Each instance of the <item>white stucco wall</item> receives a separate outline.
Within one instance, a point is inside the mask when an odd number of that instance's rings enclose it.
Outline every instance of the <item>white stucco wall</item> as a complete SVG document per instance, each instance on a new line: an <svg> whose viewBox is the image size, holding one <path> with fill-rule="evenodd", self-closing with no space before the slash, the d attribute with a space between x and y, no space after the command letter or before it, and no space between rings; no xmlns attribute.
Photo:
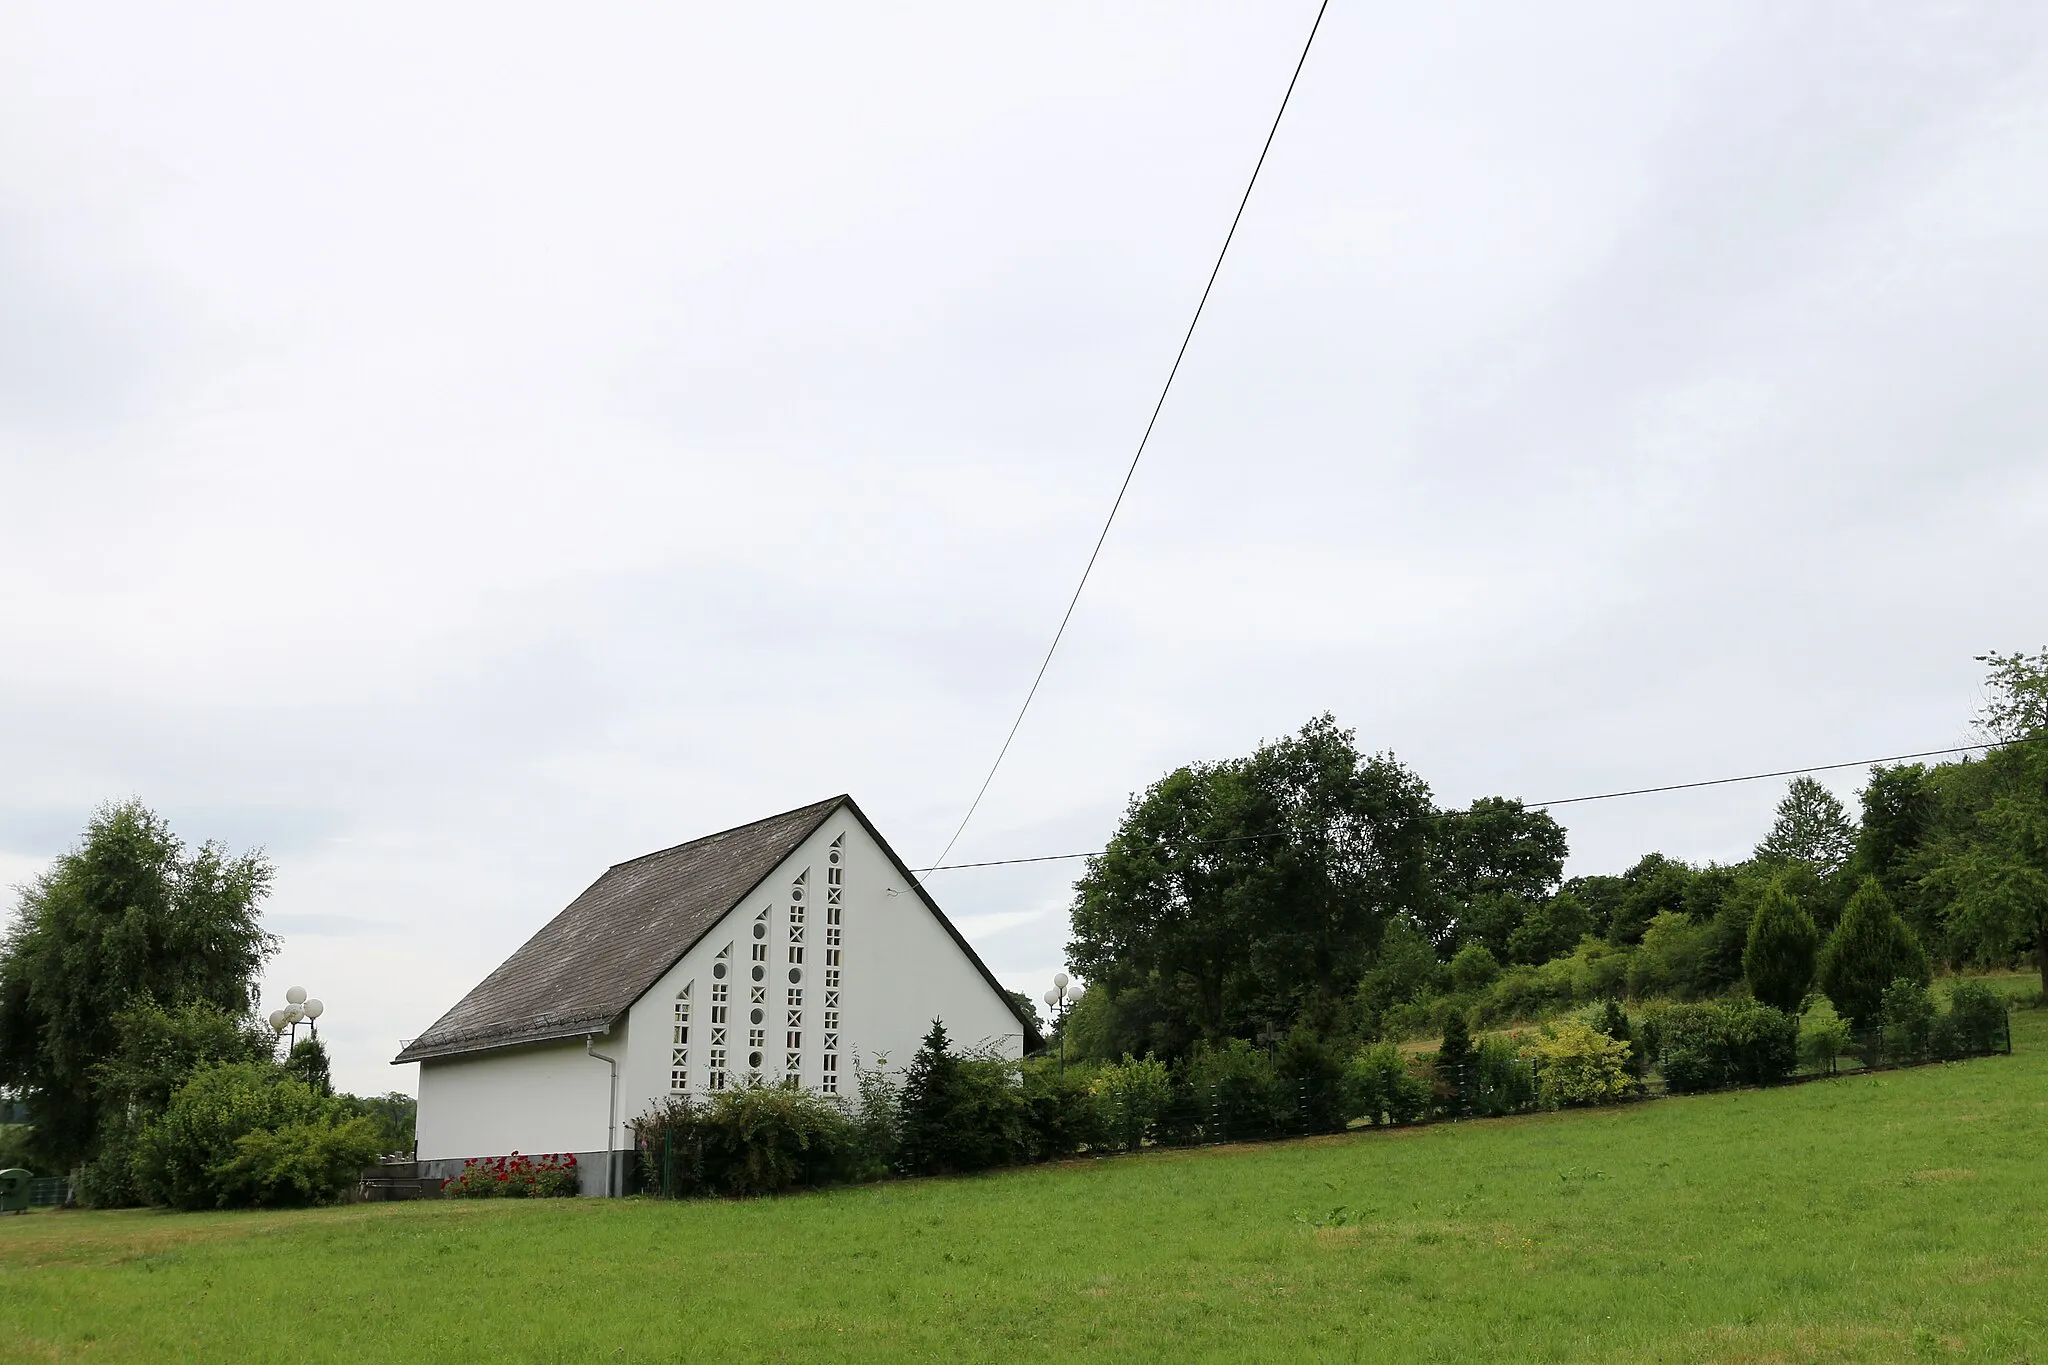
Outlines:
<svg viewBox="0 0 2048 1365"><path fill-rule="evenodd" d="M733 995L727 1049L733 1079L745 1076L751 929L759 910L769 908L765 1081L783 1078L790 886L807 868L802 1084L820 1088L825 971L828 852L834 840L843 836L844 868L839 1043L840 1093L854 1094L854 1056L871 1069L878 1053L887 1055L891 1070L906 1065L935 1017L943 1019L957 1047L992 1044L1011 1057L1021 1053L1022 1027L1003 999L967 957L851 812L839 810L632 1007L622 1080L622 1114L631 1118L670 1093L674 1001L684 983L691 983L690 1092L703 1094L707 1083L712 967L719 951L733 944Z"/></svg>
<svg viewBox="0 0 2048 1365"><path fill-rule="evenodd" d="M429 1161L502 1155L515 1151L531 1155L605 1150L611 1068L587 1056L583 1042L579 1039L421 1062L417 1136L419 1160ZM596 1041L597 1050L620 1059L622 1076L621 1131L625 1123L623 1077L628 1041L617 1027ZM615 1145L626 1148L630 1141L621 1135Z"/></svg>

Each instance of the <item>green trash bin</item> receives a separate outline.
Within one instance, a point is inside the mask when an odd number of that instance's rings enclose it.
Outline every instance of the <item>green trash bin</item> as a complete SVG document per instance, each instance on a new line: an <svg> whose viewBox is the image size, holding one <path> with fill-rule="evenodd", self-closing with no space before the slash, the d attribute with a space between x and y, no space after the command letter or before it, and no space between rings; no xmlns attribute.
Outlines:
<svg viewBox="0 0 2048 1365"><path fill-rule="evenodd" d="M0 1170L0 1213L26 1212L30 1206L31 1185L33 1178L31 1171L18 1168Z"/></svg>

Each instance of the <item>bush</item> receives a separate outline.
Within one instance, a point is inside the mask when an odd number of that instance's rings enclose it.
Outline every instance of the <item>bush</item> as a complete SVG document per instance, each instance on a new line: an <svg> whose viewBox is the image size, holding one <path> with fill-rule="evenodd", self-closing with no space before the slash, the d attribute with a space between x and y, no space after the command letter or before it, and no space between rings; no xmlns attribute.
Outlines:
<svg viewBox="0 0 2048 1365"><path fill-rule="evenodd" d="M1198 1103L1206 1106L1205 1136L1212 1141L1238 1141L1271 1136L1290 1129L1294 1106L1267 1053L1240 1039L1230 1039L1221 1046L1199 1043L1190 1057L1188 1075Z"/></svg>
<svg viewBox="0 0 2048 1365"><path fill-rule="evenodd" d="M1433 1091L1437 1110L1450 1117L1461 1117L1466 1111L1464 1086L1471 1045L1469 1030L1463 1012L1453 1012L1446 1021L1441 1043L1432 1064L1434 1083Z"/></svg>
<svg viewBox="0 0 2048 1365"><path fill-rule="evenodd" d="M1848 1021L1840 1017L1825 996L1814 996L1806 1009L1799 1025L1799 1048L1803 1060L1817 1070L1831 1075L1837 1071L1839 1058L1849 1052L1853 1044L1853 1031Z"/></svg>
<svg viewBox="0 0 2048 1365"><path fill-rule="evenodd" d="M1533 1066L1523 1055L1519 1039L1494 1034L1483 1039L1474 1047L1466 1064L1465 1079L1465 1100L1468 1114L1485 1117L1497 1117L1527 1109L1535 1103L1537 1094Z"/></svg>
<svg viewBox="0 0 2048 1365"><path fill-rule="evenodd" d="M1323 1133L1344 1131L1351 1113L1346 1087L1347 1065L1345 1054L1306 1025L1297 1024L1280 1046L1275 1059L1276 1074L1293 1093L1296 1106L1298 1130Z"/></svg>
<svg viewBox="0 0 2048 1365"><path fill-rule="evenodd" d="M76 1185L77 1199L87 1207L101 1209L132 1207L145 1202L135 1178L136 1134L132 1126L109 1124L102 1131L92 1158L79 1169Z"/></svg>
<svg viewBox="0 0 2048 1365"><path fill-rule="evenodd" d="M1842 920L1822 950L1818 973L1820 987L1840 1012L1859 1028L1871 1028L1881 1023L1883 993L1893 982L1903 978L1925 986L1932 978L1926 954L1875 879L1866 879L1844 910Z"/></svg>
<svg viewBox="0 0 2048 1365"><path fill-rule="evenodd" d="M1042 1058L1025 1062L1021 1069L1021 1087L1030 1160L1051 1160L1070 1156L1103 1142L1097 1100L1089 1088L1090 1073L1079 1066L1063 1071L1056 1062Z"/></svg>
<svg viewBox="0 0 2048 1365"><path fill-rule="evenodd" d="M1344 1079L1349 1113L1372 1125L1413 1122L1427 1115L1432 1095L1429 1083L1411 1072L1407 1060L1396 1044L1384 1041L1359 1051L1345 1068Z"/></svg>
<svg viewBox="0 0 2048 1365"><path fill-rule="evenodd" d="M1610 999L1588 1010L1583 1017L1589 1026L1618 1042L1628 1045L1627 1070L1632 1080L1640 1081L1646 1073L1649 1059L1645 1048L1638 1046L1628 1015L1619 1002Z"/></svg>
<svg viewBox="0 0 2048 1365"><path fill-rule="evenodd" d="M1096 1121L1099 1134L1109 1145L1137 1151L1147 1140L1155 1139L1172 1097L1172 1081L1166 1064L1150 1055L1137 1060L1127 1054L1121 1062L1101 1065L1088 1084L1096 1103Z"/></svg>
<svg viewBox="0 0 2048 1365"><path fill-rule="evenodd" d="M1545 1026L1538 1038L1524 1049L1534 1064L1538 1094L1543 1102L1555 1107L1605 1103L1626 1093L1630 1081L1627 1073L1628 1045L1597 1031L1581 1019L1567 1018Z"/></svg>
<svg viewBox="0 0 2048 1365"><path fill-rule="evenodd" d="M645 1187L675 1196L698 1195L753 1196L777 1193L794 1187L816 1187L873 1173L863 1158L865 1150L860 1131L836 1100L794 1087L747 1085L710 1096L670 1096L633 1123ZM541 1193L500 1188L481 1193ZM477 1178L505 1173L503 1165ZM451 1187L449 1193L476 1193Z"/></svg>
<svg viewBox="0 0 2048 1365"><path fill-rule="evenodd" d="M1448 971L1454 989L1461 992L1477 991L1493 983L1501 974L1500 966L1494 955L1483 943L1473 942L1465 945L1450 961Z"/></svg>
<svg viewBox="0 0 2048 1365"><path fill-rule="evenodd" d="M1961 1055L1985 1055L2004 1047L2008 1025L2008 1004L1999 994L1981 981L1959 981L1951 988L1948 1016Z"/></svg>
<svg viewBox="0 0 2048 1365"><path fill-rule="evenodd" d="M1652 917L1628 969L1628 993L1639 999L1657 996L1691 999L1713 943L1712 927L1674 911L1663 911Z"/></svg>
<svg viewBox="0 0 2048 1365"><path fill-rule="evenodd" d="M896 1166L906 1174L938 1174L976 1171L1018 1160L1030 1149L1023 1095L1013 1080L1014 1065L992 1056L953 1055L943 1023L936 1019L905 1074L900 1094Z"/></svg>
<svg viewBox="0 0 2048 1365"><path fill-rule="evenodd" d="M1796 1066L1799 1052L1799 1021L1782 1011L1753 1001L1734 1001L1674 1007L1664 1013L1662 1023L1662 1071L1668 1088L1676 1093L1690 1093L1740 1084L1768 1084L1786 1078Z"/></svg>
<svg viewBox="0 0 2048 1365"><path fill-rule="evenodd" d="M570 1197L579 1193L580 1183L576 1157L571 1153L529 1157L515 1152L507 1156L467 1160L460 1174L443 1182L442 1191L447 1197L480 1198Z"/></svg>
<svg viewBox="0 0 2048 1365"><path fill-rule="evenodd" d="M259 1204L320 1203L338 1197L377 1156L375 1133L369 1124L340 1116L331 1103L273 1063L243 1062L201 1068L174 1094L165 1110L143 1128L137 1139L132 1167L137 1191L147 1201L187 1209ZM296 1155L261 1135L272 1134L306 1149Z"/></svg>
<svg viewBox="0 0 2048 1365"><path fill-rule="evenodd" d="M1895 1061L1917 1060L1929 1055L1937 1012L1931 993L1925 985L1911 979L1901 978L1891 983L1882 993L1880 1007L1886 1053Z"/></svg>

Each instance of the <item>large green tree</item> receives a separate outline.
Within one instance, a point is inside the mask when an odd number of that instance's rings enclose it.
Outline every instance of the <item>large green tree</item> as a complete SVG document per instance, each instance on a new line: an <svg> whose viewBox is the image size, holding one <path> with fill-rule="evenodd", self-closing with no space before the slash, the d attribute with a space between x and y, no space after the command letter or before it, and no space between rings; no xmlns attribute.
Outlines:
<svg viewBox="0 0 2048 1365"><path fill-rule="evenodd" d="M258 851L235 857L213 842L189 852L164 821L132 799L95 812L80 843L21 893L15 918L0 941L0 1083L22 1094L33 1113L37 1148L52 1168L67 1169L89 1156L101 1128L104 1087L100 1069L122 1052L124 1019L151 1002L170 1008L196 1003L239 1017L253 1006L256 973L276 946L259 924L258 906L268 889L272 868Z"/></svg>
<svg viewBox="0 0 2048 1365"><path fill-rule="evenodd" d="M1784 798L1779 802L1773 827L1754 852L1756 860L1764 863L1801 862L1827 877L1844 866L1855 846L1855 833L1839 798L1810 776L1794 777Z"/></svg>
<svg viewBox="0 0 2048 1365"><path fill-rule="evenodd" d="M1988 698L1979 718L1986 734L2001 745L1977 764L1950 765L1965 770L1980 797L1969 823L1955 821L1924 857L1921 884L1940 898L1955 955L1995 959L2013 951L2033 950L2044 994L2048 994L2048 649L2036 654L1986 655L1979 660L1989 665Z"/></svg>
<svg viewBox="0 0 2048 1365"><path fill-rule="evenodd" d="M1452 925L1457 940L1482 942L1500 960L1510 957L1509 941L1532 912L1557 890L1568 851L1567 833L1546 810L1531 810L1511 798L1489 797L1475 800L1467 810L1443 811L1432 825L1431 852L1434 882L1444 904L1438 915Z"/></svg>
<svg viewBox="0 0 2048 1365"><path fill-rule="evenodd" d="M1391 918L1402 912L1423 920L1431 903L1429 845L1432 804L1425 784L1390 756L1362 756L1350 733L1326 715L1242 759L1184 767L1166 776L1133 801L1105 852L1092 858L1076 886L1069 959L1105 998L1101 1009L1113 1049L1179 1055L1203 1038L1282 1036L1300 1019L1325 1030L1350 1016L1349 1001Z"/></svg>

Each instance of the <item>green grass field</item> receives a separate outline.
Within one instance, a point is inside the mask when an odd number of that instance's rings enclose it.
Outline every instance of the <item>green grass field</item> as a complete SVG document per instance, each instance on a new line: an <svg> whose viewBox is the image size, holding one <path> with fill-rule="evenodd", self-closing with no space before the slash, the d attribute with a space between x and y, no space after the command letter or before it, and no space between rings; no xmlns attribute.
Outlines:
<svg viewBox="0 0 2048 1365"><path fill-rule="evenodd" d="M26 1359L388 1360L1013 1359L1756 1360L2048 1360L2048 1010L2015 1014L2016 1055L1799 1085L1577 1112L1248 1147L1162 1152L957 1180L907 1182L750 1203L423 1203L270 1214L46 1213L0 1220L0 1353Z"/></svg>

